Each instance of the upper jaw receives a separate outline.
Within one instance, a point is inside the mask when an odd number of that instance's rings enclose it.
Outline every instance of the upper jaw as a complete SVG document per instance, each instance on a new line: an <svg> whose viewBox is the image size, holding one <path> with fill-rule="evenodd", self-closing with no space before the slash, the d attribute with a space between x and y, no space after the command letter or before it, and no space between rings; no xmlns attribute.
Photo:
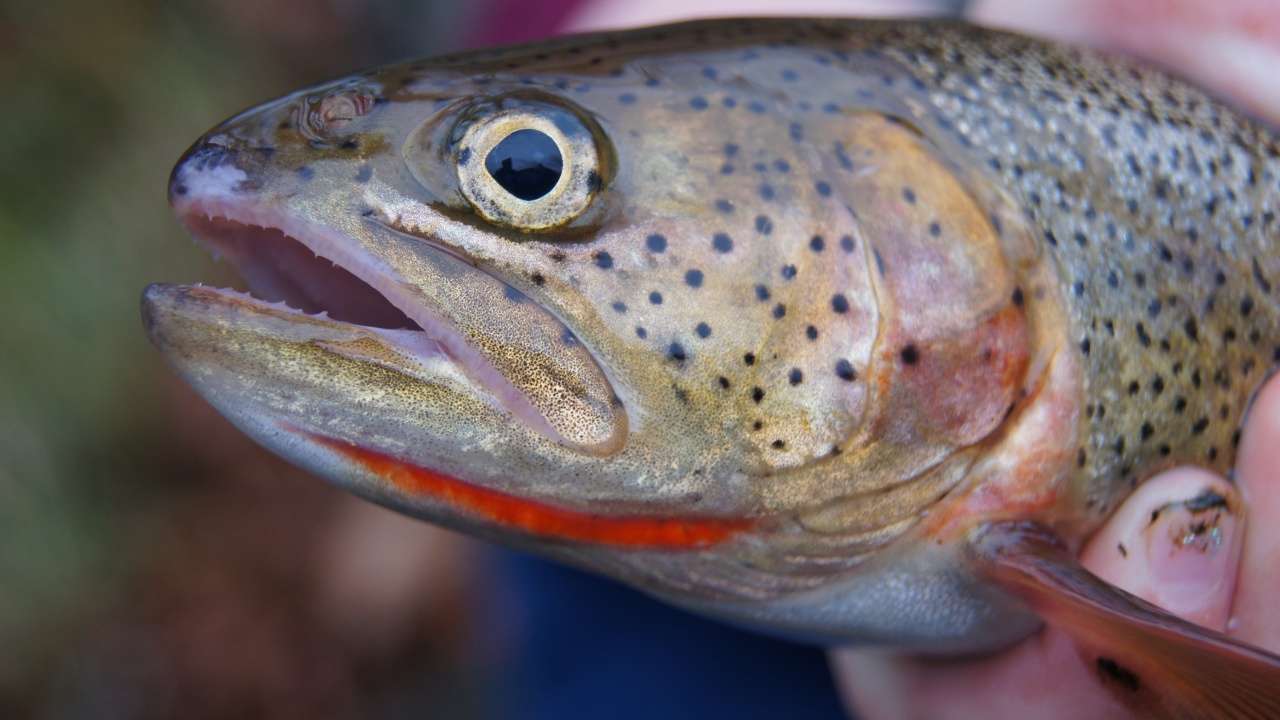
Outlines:
<svg viewBox="0 0 1280 720"><path fill-rule="evenodd" d="M299 191L267 193L261 178L269 173L254 167L244 170L238 152L219 146L216 141L198 143L175 169L170 184L171 207L191 235L237 266L262 304L281 303L293 311L356 326L403 352L444 356L513 418L555 444L594 455L609 455L621 449L627 436L627 415L604 372L577 336L559 319L498 278L425 241L399 233L354 211L356 204L299 202Z"/></svg>

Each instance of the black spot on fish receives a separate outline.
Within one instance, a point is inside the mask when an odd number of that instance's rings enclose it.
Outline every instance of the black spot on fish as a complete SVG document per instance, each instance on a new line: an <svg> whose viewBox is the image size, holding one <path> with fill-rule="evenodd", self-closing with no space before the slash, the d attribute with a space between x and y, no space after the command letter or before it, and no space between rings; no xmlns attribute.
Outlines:
<svg viewBox="0 0 1280 720"><path fill-rule="evenodd" d="M752 366L755 364L756 358L755 354L750 352L746 352L743 357L744 364L747 366Z"/></svg>
<svg viewBox="0 0 1280 720"><path fill-rule="evenodd" d="M1194 342L1198 342L1198 325L1194 317L1188 317L1183 326L1184 332L1188 338Z"/></svg>
<svg viewBox="0 0 1280 720"><path fill-rule="evenodd" d="M788 131L790 139L797 142L801 141L803 137L803 129L801 124L793 122L794 123L790 123Z"/></svg>
<svg viewBox="0 0 1280 720"><path fill-rule="evenodd" d="M735 156L739 150L739 146L734 143L726 143L724 147L724 154L729 157Z"/></svg>
<svg viewBox="0 0 1280 720"><path fill-rule="evenodd" d="M1089 356L1091 351L1091 342L1089 338L1084 338L1080 343L1080 347L1082 352L1085 356Z"/></svg>
<svg viewBox="0 0 1280 720"><path fill-rule="evenodd" d="M656 291L652 291L649 295L649 301L652 303L650 304L659 305L663 303L663 297L660 292Z"/></svg>
<svg viewBox="0 0 1280 720"><path fill-rule="evenodd" d="M857 376L856 372L851 363L845 359L839 359L835 366L835 374L841 379L847 382L851 382L855 380Z"/></svg>
<svg viewBox="0 0 1280 720"><path fill-rule="evenodd" d="M928 230L931 236L936 237L940 236L941 230L940 224L937 221L929 223Z"/></svg>
<svg viewBox="0 0 1280 720"><path fill-rule="evenodd" d="M786 309L784 304L779 303L772 309L772 314L775 319L782 319L786 314Z"/></svg>
<svg viewBox="0 0 1280 720"><path fill-rule="evenodd" d="M766 201L773 200L775 193L771 185L763 184L760 188L759 192L762 199Z"/></svg>
<svg viewBox="0 0 1280 720"><path fill-rule="evenodd" d="M314 170L308 166L302 166L296 169L296 173L302 180L311 180L314 176Z"/></svg>
<svg viewBox="0 0 1280 720"><path fill-rule="evenodd" d="M772 231L773 227L771 219L768 216L760 215L755 218L755 226L758 233L765 235L769 235Z"/></svg>
<svg viewBox="0 0 1280 720"><path fill-rule="evenodd" d="M1011 298L1014 305L1018 307L1023 307L1025 303L1024 295L1021 287L1015 287Z"/></svg>
<svg viewBox="0 0 1280 720"><path fill-rule="evenodd" d="M598 267L604 269L609 269L613 267L613 260L610 254L604 251L599 251L594 256L595 262Z"/></svg>
<svg viewBox="0 0 1280 720"><path fill-rule="evenodd" d="M903 364L910 366L916 364L920 358L920 354L918 348L913 344L909 344L902 349L900 353L900 357Z"/></svg>
<svg viewBox="0 0 1280 720"><path fill-rule="evenodd" d="M1152 340L1146 329L1144 324L1140 322L1135 324L1135 330L1140 344L1144 347L1150 347Z"/></svg>
<svg viewBox="0 0 1280 720"><path fill-rule="evenodd" d="M1157 298L1151 300L1148 304L1147 309L1147 313L1150 318L1155 319L1159 314L1162 308L1162 302Z"/></svg>
<svg viewBox="0 0 1280 720"><path fill-rule="evenodd" d="M1139 677L1132 671L1118 664L1115 660L1099 656L1094 663L1105 681L1113 682L1126 690L1132 692L1137 692L1141 686Z"/></svg>
<svg viewBox="0 0 1280 720"><path fill-rule="evenodd" d="M907 203L911 204L915 204L916 200L916 196L914 192L911 188L903 188L902 193L904 199Z"/></svg>
<svg viewBox="0 0 1280 720"><path fill-rule="evenodd" d="M731 213L734 209L732 204L727 200L719 199L715 201L716 210L722 213Z"/></svg>
<svg viewBox="0 0 1280 720"><path fill-rule="evenodd" d="M786 265L781 268L780 273L783 279L790 280L796 276L797 272L795 265Z"/></svg>
<svg viewBox="0 0 1280 720"><path fill-rule="evenodd" d="M713 248L718 252L723 254L731 251L734 245L732 239L725 233L718 233L713 236Z"/></svg>
<svg viewBox="0 0 1280 720"><path fill-rule="evenodd" d="M625 303L621 301L616 301L611 304L612 309L621 314L627 313L627 307Z"/></svg>
<svg viewBox="0 0 1280 720"><path fill-rule="evenodd" d="M678 342L672 342L668 349L668 355L674 360L678 362L683 362L687 357L686 352L682 345Z"/></svg>
<svg viewBox="0 0 1280 720"><path fill-rule="evenodd" d="M878 273L883 277L885 274L885 266L883 258L878 248L873 246L872 249L875 262Z"/></svg>
<svg viewBox="0 0 1280 720"><path fill-rule="evenodd" d="M755 403L759 404L763 399L765 393L763 389L757 386L752 389L751 394L752 399Z"/></svg>
<svg viewBox="0 0 1280 720"><path fill-rule="evenodd" d="M690 99L689 103L692 108L699 111L707 109L708 105L706 99L700 96L695 96Z"/></svg>
<svg viewBox="0 0 1280 720"><path fill-rule="evenodd" d="M814 325L809 325L806 329L806 337L810 340L816 340L819 334L817 329Z"/></svg>
<svg viewBox="0 0 1280 720"><path fill-rule="evenodd" d="M797 386L803 382L803 373L801 369L797 368L792 368L789 374L788 379L789 384L793 386Z"/></svg>
<svg viewBox="0 0 1280 720"><path fill-rule="evenodd" d="M759 301L765 301L769 300L771 296L770 292L766 286L762 284L755 285L755 292L756 296Z"/></svg>
<svg viewBox="0 0 1280 720"><path fill-rule="evenodd" d="M634 104L636 101L636 96L631 93L624 93L619 95L617 99L619 103L626 105Z"/></svg>
<svg viewBox="0 0 1280 720"><path fill-rule="evenodd" d="M1272 290L1271 282L1263 275L1262 270L1256 257L1252 257L1252 269L1254 278L1264 294L1270 294Z"/></svg>
<svg viewBox="0 0 1280 720"><path fill-rule="evenodd" d="M685 283L693 288L699 288L703 283L704 276L700 270L692 269L685 273Z"/></svg>
<svg viewBox="0 0 1280 720"><path fill-rule="evenodd" d="M847 253L852 252L855 246L854 239L849 235L843 235L840 240L840 245L843 251Z"/></svg>
<svg viewBox="0 0 1280 720"><path fill-rule="evenodd" d="M544 285L546 281L545 277L540 273L534 272L530 277L531 280L535 285L540 287Z"/></svg>
<svg viewBox="0 0 1280 720"><path fill-rule="evenodd" d="M660 253L665 251L667 247L667 239L663 235L654 233L656 234L650 234L646 239L646 245L651 252Z"/></svg>
<svg viewBox="0 0 1280 720"><path fill-rule="evenodd" d="M1210 419L1206 416L1202 416L1192 425L1191 429L1192 435L1198 435L1204 432L1210 424Z"/></svg>
<svg viewBox="0 0 1280 720"><path fill-rule="evenodd" d="M831 303L832 309L837 313L843 314L849 311L850 306L846 297L842 294L835 294L832 298Z"/></svg>
<svg viewBox="0 0 1280 720"><path fill-rule="evenodd" d="M849 171L854 169L854 165L848 156L846 155L844 145L837 141L834 145L834 152L843 170Z"/></svg>
<svg viewBox="0 0 1280 720"><path fill-rule="evenodd" d="M771 446L772 448L780 450L785 448L785 441L780 439L776 439L772 441Z"/></svg>
<svg viewBox="0 0 1280 720"><path fill-rule="evenodd" d="M637 337L644 340L647 336L647 332L645 328L641 326L637 326L635 330Z"/></svg>
<svg viewBox="0 0 1280 720"><path fill-rule="evenodd" d="M747 109L751 112L758 114L762 114L766 112L766 108L764 104L758 101L752 101L747 104Z"/></svg>
<svg viewBox="0 0 1280 720"><path fill-rule="evenodd" d="M705 339L711 335L712 331L709 325L705 322L701 322L696 325L695 332L700 338Z"/></svg>
<svg viewBox="0 0 1280 720"><path fill-rule="evenodd" d="M718 376L717 380L720 386L724 389L730 389L730 382L727 378L723 376Z"/></svg>
<svg viewBox="0 0 1280 720"><path fill-rule="evenodd" d="M810 239L809 246L812 251L819 253L823 251L825 247L825 242L822 236L816 235Z"/></svg>
<svg viewBox="0 0 1280 720"><path fill-rule="evenodd" d="M824 181L819 181L815 183L815 189L820 196L825 197L829 197L832 191L830 185Z"/></svg>

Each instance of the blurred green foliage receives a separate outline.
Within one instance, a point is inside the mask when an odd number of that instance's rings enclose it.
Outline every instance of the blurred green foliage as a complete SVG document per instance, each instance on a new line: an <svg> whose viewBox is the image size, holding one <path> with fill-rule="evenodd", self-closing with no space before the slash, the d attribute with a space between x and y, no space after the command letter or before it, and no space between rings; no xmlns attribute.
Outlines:
<svg viewBox="0 0 1280 720"><path fill-rule="evenodd" d="M165 477L153 443L164 435L153 407L161 367L141 331L137 307L140 291L151 280L213 280L227 271L210 272L208 256L190 244L167 210L164 192L172 161L212 122L284 88L289 79L269 61L215 28L194 8L168 7L144 0L34 2L29 0L0 6L0 302L0 614L0 697L30 692L48 676L64 647L111 604L129 564L136 561L154 492L181 481Z"/></svg>

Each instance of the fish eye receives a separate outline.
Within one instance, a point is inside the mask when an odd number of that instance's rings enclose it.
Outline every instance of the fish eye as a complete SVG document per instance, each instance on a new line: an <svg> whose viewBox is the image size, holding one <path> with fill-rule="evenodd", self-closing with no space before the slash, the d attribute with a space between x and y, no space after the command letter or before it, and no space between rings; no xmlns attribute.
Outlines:
<svg viewBox="0 0 1280 720"><path fill-rule="evenodd" d="M473 208L489 221L518 229L535 231L552 229L572 221L590 205L601 184L600 156L595 136L575 113L557 106L538 102L509 100L501 103L489 103L464 117L454 132L453 157L460 189Z"/></svg>
<svg viewBox="0 0 1280 720"><path fill-rule="evenodd" d="M512 195L522 200L533 201L545 196L555 187L563 173L563 159L559 148L551 138L543 132L532 129L522 129L514 132L502 139L490 152L485 160L486 170L501 187Z"/></svg>

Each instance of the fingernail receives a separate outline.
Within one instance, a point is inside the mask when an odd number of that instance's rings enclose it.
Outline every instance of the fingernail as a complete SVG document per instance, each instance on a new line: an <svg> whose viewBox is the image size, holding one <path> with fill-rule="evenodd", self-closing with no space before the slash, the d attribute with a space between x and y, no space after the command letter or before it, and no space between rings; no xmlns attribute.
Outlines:
<svg viewBox="0 0 1280 720"><path fill-rule="evenodd" d="M1207 488L1187 501L1167 504L1153 510L1150 523L1143 533L1147 540L1148 562L1158 604L1179 616L1212 626L1225 623L1234 589L1240 549L1240 504L1232 490L1229 498L1221 489Z"/></svg>

